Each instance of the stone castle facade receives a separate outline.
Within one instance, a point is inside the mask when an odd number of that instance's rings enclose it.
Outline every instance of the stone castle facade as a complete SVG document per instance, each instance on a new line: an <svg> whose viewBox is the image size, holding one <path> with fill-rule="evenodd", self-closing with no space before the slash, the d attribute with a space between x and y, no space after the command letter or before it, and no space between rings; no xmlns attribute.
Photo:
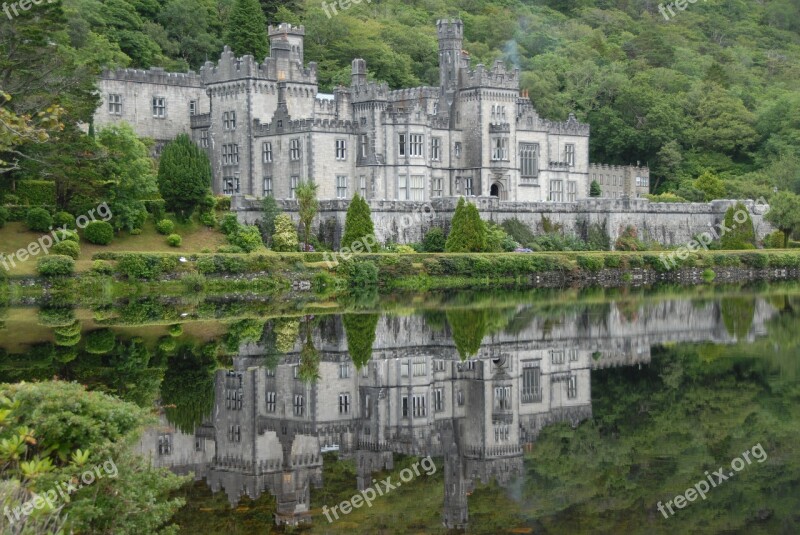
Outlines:
<svg viewBox="0 0 800 535"><path fill-rule="evenodd" d="M471 68L468 54L463 50L463 23L459 20L438 20L440 86L390 90L386 84L368 81L366 61L353 59L350 87L338 87L332 95L318 92L316 63L304 63L304 28L285 24L269 27L270 55L260 63L250 55L238 58L226 47L217 63L207 62L198 73L172 74L161 69L105 71L98 82L103 101L93 120L98 128L121 121L129 122L139 135L154 138L159 146L181 133L188 133L208 154L213 167L215 193L292 199L298 183L310 179L319 184L318 197L323 200L350 199L356 192L368 199L422 201L451 196L494 196L501 200L571 202L587 197L592 178L600 182L605 196L639 196L648 191L647 169L598 166L589 164L589 127L571 115L564 123L540 118L526 93L520 91L519 70L509 70L499 61L489 68L482 65Z"/></svg>

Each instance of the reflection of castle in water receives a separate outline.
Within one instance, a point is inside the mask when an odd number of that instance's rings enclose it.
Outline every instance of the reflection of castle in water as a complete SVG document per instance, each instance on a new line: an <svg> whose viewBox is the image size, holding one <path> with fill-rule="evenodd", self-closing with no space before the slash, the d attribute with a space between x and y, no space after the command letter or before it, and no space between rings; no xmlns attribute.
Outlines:
<svg viewBox="0 0 800 535"><path fill-rule="evenodd" d="M154 463L181 472L193 471L215 491L224 490L233 505L245 494L255 500L266 490L276 497L278 524L293 524L310 520L310 488L322 486L322 451L338 448L341 456L356 459L358 490L370 486L373 472L392 467L394 453L443 458L445 487L444 524L452 528L468 524L467 498L478 480L505 485L523 473L522 455L546 424L565 421L575 425L591 416L591 369L649 363L651 345L669 341L706 341L728 343L734 340L723 323L719 302L696 303L676 300L647 303L627 312L615 304L585 307L553 319L526 316L525 308L517 312L523 326L485 337L478 356L462 363L448 330L433 331L421 316L380 318L371 361L358 372L349 359L341 317L324 317L313 339L322 357L317 384L307 384L298 378L299 352L288 353L274 371L263 367L263 348L253 344L242 347L232 370L217 372L214 414L190 436L166 424L145 433L140 447L153 456ZM749 338L765 333L764 323L774 310L758 298Z"/></svg>

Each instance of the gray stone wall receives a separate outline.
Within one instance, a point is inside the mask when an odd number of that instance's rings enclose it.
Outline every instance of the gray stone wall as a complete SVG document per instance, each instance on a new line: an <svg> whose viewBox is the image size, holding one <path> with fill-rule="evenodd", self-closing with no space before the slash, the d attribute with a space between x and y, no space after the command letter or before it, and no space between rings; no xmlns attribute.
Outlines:
<svg viewBox="0 0 800 535"><path fill-rule="evenodd" d="M635 228L640 239L656 241L667 246L686 245L695 235L708 231L723 220L726 210L739 200L717 200L710 203L652 203L645 199L607 199L603 198L583 199L573 203L529 202L504 202L492 197L473 197L468 200L476 204L483 219L499 223L515 217L525 223L537 234L543 233L543 222L546 217L551 223L561 225L564 232L584 237L591 224L605 225L612 243L630 226ZM438 225L448 231L458 198L437 198L427 202L369 200L378 242L419 243L430 228ZM326 242L338 245L343 229L349 200L320 201L320 211L315 223L318 235L323 236ZM232 208L241 223L253 224L261 218L261 200L236 195L232 201ZM750 212L757 238L761 239L774 229L762 217L769 207L750 201L742 201ZM296 201L279 201L284 211L296 218Z"/></svg>

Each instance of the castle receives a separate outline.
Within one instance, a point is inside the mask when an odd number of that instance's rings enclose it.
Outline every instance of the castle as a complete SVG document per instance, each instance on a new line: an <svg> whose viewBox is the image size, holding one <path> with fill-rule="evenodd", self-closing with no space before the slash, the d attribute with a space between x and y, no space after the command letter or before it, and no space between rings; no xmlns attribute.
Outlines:
<svg viewBox="0 0 800 535"><path fill-rule="evenodd" d="M194 141L207 152L212 165L214 193L293 200L297 185L308 179L316 181L320 200L351 199L356 192L369 200L422 201L451 196L490 196L509 201L572 202L588 196L591 180L598 180L605 197L638 197L649 192L648 169L589 164L589 127L571 115L562 123L540 118L526 93L520 91L519 69L509 70L498 60L490 69L481 64L471 69L469 56L463 49L463 23L459 20L437 21L439 53L440 86L392 90L384 83L368 82L366 61L353 59L350 87L338 87L333 94L318 93L317 63L304 64L304 28L285 24L269 26L270 56L259 63L251 55L237 58L227 46L216 64L207 61L198 73L170 73L158 68L105 70L98 83L103 100L93 119L97 128L123 121L131 124L137 134L155 139L158 147L181 133L189 133Z"/></svg>

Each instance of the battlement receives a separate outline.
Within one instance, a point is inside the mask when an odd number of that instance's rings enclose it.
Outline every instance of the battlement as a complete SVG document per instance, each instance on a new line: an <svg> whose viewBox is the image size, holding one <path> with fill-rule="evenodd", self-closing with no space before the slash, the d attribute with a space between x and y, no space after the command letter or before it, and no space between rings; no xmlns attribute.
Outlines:
<svg viewBox="0 0 800 535"><path fill-rule="evenodd" d="M288 65L288 70L279 70L276 58L266 57L263 63L258 63L253 56L247 55L237 58L229 46L225 46L217 63L206 61L199 73L203 83L207 84L220 83L247 78L251 78L274 81L282 80L299 83L317 84L317 62L311 62L304 68L299 61L291 61Z"/></svg>
<svg viewBox="0 0 800 535"><path fill-rule="evenodd" d="M362 102L372 100L388 100L390 91L387 83L368 82L363 85L356 85L351 87L351 95L354 102Z"/></svg>
<svg viewBox="0 0 800 535"><path fill-rule="evenodd" d="M559 135L574 135L589 136L590 132L590 125L586 123L580 123L571 112L567 121L559 122L543 120L542 123L548 133Z"/></svg>
<svg viewBox="0 0 800 535"><path fill-rule="evenodd" d="M461 82L463 88L486 87L501 89L519 90L519 69L517 68L510 72L502 61L497 60L491 69L487 69L485 65L481 64L477 65L475 69L467 71L463 75Z"/></svg>
<svg viewBox="0 0 800 535"><path fill-rule="evenodd" d="M193 71L189 71L185 73L175 73L166 71L160 67L152 67L148 70L138 69L104 69L99 77L102 79L155 84L188 87L203 87L202 77Z"/></svg>
<svg viewBox="0 0 800 535"><path fill-rule="evenodd" d="M463 22L459 19L439 19L436 24L437 26L437 34L440 39L445 38L463 39Z"/></svg>
<svg viewBox="0 0 800 535"><path fill-rule="evenodd" d="M276 26L270 25L268 27L268 36L271 37L284 34L301 36L305 36L305 30L304 26L293 26L289 23L281 23Z"/></svg>
<svg viewBox="0 0 800 535"><path fill-rule="evenodd" d="M290 121L282 127L281 134L301 133L315 130L319 130L327 132L336 132L344 134L356 134L355 125L351 120L342 120L322 118L315 119L302 119ZM263 137L277 134L276 129L272 123L262 123L257 119L253 119L253 133L254 137Z"/></svg>
<svg viewBox="0 0 800 535"><path fill-rule="evenodd" d="M645 166L626 165L615 165L600 163L589 163L589 172L597 172L612 173L616 172L620 173L624 173L630 170L637 172L637 174L644 174L649 175L649 168Z"/></svg>
<svg viewBox="0 0 800 535"><path fill-rule="evenodd" d="M439 89L435 87L425 86L402 89L390 91L388 96L390 101L395 102L413 100L417 100L425 98L438 100L439 96Z"/></svg>

